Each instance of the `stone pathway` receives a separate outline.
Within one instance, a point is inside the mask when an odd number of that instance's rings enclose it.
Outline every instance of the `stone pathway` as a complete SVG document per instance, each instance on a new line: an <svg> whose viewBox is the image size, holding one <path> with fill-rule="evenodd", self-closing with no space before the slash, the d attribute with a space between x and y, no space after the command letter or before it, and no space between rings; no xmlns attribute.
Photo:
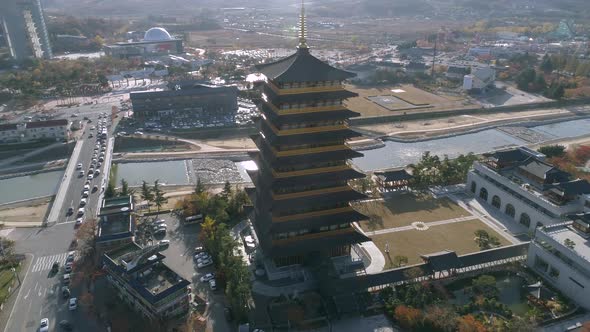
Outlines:
<svg viewBox="0 0 590 332"><path fill-rule="evenodd" d="M418 227L411 225L393 228L384 229L370 232L364 232L369 236L379 235L384 234L404 231L413 230L427 230L429 227L449 224L461 222L478 219L478 217L474 216L465 216L467 217L462 217L445 220L431 222L427 223L419 222L415 222Z"/></svg>

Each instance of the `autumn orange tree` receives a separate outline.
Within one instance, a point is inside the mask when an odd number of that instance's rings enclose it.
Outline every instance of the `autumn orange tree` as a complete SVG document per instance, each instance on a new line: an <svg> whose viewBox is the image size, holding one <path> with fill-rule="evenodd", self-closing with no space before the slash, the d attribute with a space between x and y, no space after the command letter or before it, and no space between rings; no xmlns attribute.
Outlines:
<svg viewBox="0 0 590 332"><path fill-rule="evenodd" d="M467 315L460 317L457 322L458 322L457 331L460 332L486 332L487 330L483 324L479 321L475 319L476 318L472 315Z"/></svg>
<svg viewBox="0 0 590 332"><path fill-rule="evenodd" d="M395 308L394 313L394 317L397 322L404 328L409 329L414 329L423 323L424 318L421 311L418 309L412 308L404 305L400 305Z"/></svg>

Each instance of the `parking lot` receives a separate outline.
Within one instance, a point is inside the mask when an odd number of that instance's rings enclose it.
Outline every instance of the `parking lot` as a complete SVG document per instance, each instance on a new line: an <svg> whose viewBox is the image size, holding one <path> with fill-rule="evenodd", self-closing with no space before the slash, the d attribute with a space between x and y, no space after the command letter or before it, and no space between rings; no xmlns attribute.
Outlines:
<svg viewBox="0 0 590 332"><path fill-rule="evenodd" d="M174 271L186 279L192 282L191 286L194 294L205 300L208 304L205 310L204 315L207 320L207 324L214 331L230 331L230 324L226 321L224 313L224 296L222 288L212 292L207 282L201 282L200 278L204 275L215 271L214 265L203 268L197 268L197 264L193 257L195 247L200 246L199 238L200 225L196 224L184 226L182 222L173 214L168 213L157 216L150 216L145 218L148 222L152 220L164 220L167 230L165 235L154 236L152 240L154 244L162 240L170 240L169 246L161 252L165 257L164 262ZM136 240L140 243L145 240L149 241L141 234L148 233L139 230L139 235ZM147 228L139 226L138 229Z"/></svg>

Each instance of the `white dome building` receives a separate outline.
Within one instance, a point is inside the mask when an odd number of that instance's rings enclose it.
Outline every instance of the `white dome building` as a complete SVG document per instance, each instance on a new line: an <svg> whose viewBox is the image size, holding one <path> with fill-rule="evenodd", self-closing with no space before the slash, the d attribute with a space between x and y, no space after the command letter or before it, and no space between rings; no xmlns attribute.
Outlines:
<svg viewBox="0 0 590 332"><path fill-rule="evenodd" d="M145 35L144 36L144 41L162 41L173 40L173 39L169 33L163 28L159 27L153 27L146 31Z"/></svg>

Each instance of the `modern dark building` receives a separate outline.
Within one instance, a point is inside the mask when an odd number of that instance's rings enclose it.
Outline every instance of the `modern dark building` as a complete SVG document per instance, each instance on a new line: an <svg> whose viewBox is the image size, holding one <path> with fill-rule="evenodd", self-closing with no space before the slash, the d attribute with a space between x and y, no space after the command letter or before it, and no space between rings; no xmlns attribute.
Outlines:
<svg viewBox="0 0 590 332"><path fill-rule="evenodd" d="M134 241L135 223L133 213L134 208L131 195L123 197L105 198L100 208L99 215L98 231L96 241L96 246L98 254L123 246Z"/></svg>
<svg viewBox="0 0 590 332"><path fill-rule="evenodd" d="M346 140L361 135L349 128L348 119L360 115L347 109L343 101L358 94L345 90L343 81L354 76L352 73L335 68L314 57L306 44L304 15L302 13L299 45L296 52L290 56L274 62L258 65L256 69L267 78L262 87L261 116L256 119L258 134L251 136L260 151L251 154L259 169L249 172L255 187L247 190L253 203L252 221L264 256L272 259L276 267L284 267L297 264L305 265L308 261L323 257L329 258L349 255L353 244L370 240L351 223L368 218L352 208L349 202L367 197L348 186L348 180L365 177L348 160L363 155L354 151L346 144Z"/></svg>
<svg viewBox="0 0 590 332"><path fill-rule="evenodd" d="M190 282L179 275L164 264L163 260L165 256L159 253L158 245L142 248L133 241L118 248L108 252L102 256L103 268L107 273L107 279L116 290L119 298L147 318L156 322L160 322L189 313L189 288Z"/></svg>
<svg viewBox="0 0 590 332"><path fill-rule="evenodd" d="M140 58L173 54L180 54L184 52L182 39L173 38L164 28L156 27L147 30L142 41L122 42L104 46L105 55L123 59L136 57Z"/></svg>
<svg viewBox="0 0 590 332"><path fill-rule="evenodd" d="M28 58L43 58L48 59L52 57L52 52L44 17L44 12L40 0L3 0L0 10L0 22L11 56L16 60L21 61Z"/></svg>
<svg viewBox="0 0 590 332"><path fill-rule="evenodd" d="M151 125L179 128L224 126L229 123L234 123L234 118L238 109L237 101L238 89L234 86L223 87L207 85L195 81L171 82L167 91L151 91L130 93L135 120L147 127Z"/></svg>

